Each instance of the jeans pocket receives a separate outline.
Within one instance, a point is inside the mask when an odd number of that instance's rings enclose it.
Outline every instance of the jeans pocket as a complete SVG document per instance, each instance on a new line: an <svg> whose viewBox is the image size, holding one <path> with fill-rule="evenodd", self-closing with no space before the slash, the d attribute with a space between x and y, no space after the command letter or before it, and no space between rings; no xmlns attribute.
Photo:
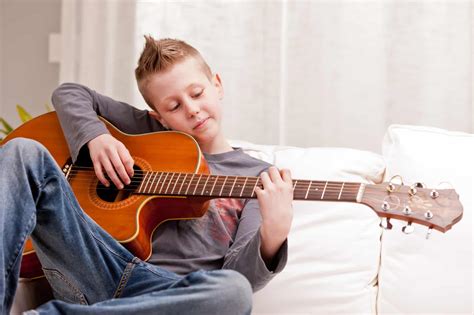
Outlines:
<svg viewBox="0 0 474 315"><path fill-rule="evenodd" d="M55 269L51 269L43 268L44 273L53 290L53 294L56 299L64 301L69 303L80 304L88 304L87 300L84 294L70 281L59 271Z"/></svg>

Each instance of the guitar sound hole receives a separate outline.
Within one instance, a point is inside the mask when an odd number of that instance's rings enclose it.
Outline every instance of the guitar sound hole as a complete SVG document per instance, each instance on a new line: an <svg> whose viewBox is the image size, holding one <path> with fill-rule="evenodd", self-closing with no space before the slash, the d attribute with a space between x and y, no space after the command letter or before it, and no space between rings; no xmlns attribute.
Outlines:
<svg viewBox="0 0 474 315"><path fill-rule="evenodd" d="M96 188L96 192L99 198L107 202L117 202L122 201L130 197L137 190L141 183L143 178L142 171L138 166L134 165L134 175L131 179L131 184L127 185L121 190L117 189L110 179L106 176L110 183L109 187L104 186L100 181Z"/></svg>

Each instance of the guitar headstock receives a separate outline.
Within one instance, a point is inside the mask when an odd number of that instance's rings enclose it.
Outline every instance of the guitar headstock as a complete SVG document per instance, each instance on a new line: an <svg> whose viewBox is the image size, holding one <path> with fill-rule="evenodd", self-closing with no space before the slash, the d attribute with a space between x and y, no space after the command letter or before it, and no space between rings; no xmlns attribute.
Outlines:
<svg viewBox="0 0 474 315"><path fill-rule="evenodd" d="M412 223L428 226L430 230L435 229L443 233L447 231L462 218L463 208L459 200L459 196L454 189L436 189L424 188L420 183L409 186L401 184L394 184L392 181L374 185L367 184L360 202L369 206L381 217L387 219L382 227L390 229L391 225L389 219L394 219L409 222L402 230L406 233L410 233L413 229Z"/></svg>

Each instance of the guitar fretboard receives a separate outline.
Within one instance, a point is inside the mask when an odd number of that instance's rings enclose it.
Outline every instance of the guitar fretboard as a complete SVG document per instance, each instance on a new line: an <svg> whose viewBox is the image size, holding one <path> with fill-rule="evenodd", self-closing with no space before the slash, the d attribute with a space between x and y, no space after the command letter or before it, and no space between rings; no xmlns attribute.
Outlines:
<svg viewBox="0 0 474 315"><path fill-rule="evenodd" d="M211 197L220 198L256 198L255 187L264 188L259 177L214 175L187 173L159 172L144 172L141 183L136 191L139 194L162 195ZM294 200L310 200L343 201L356 202L362 183L327 181L297 180L293 180L294 196Z"/></svg>

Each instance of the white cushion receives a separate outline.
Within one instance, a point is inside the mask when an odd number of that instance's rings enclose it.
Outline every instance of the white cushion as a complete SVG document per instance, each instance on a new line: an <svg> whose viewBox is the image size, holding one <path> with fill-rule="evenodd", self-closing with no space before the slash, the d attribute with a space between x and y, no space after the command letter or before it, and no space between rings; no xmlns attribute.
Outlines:
<svg viewBox="0 0 474 315"><path fill-rule="evenodd" d="M254 314L312 314L375 313L377 289L376 281L379 264L381 230L378 226L380 219L369 207L354 203L307 201L294 201L294 219L289 238L289 256L286 268L263 289L254 295ZM352 181L370 183L381 182L384 170L383 157L370 152L341 148L298 148L292 147L260 146L236 141L231 144L241 146L249 154L275 164L278 168L289 168L294 179L330 180L339 181Z"/></svg>
<svg viewBox="0 0 474 315"><path fill-rule="evenodd" d="M430 188L436 187L441 182L449 182L456 190L464 207L463 219L445 234L433 230L429 240L424 239L428 228L417 225L413 234L406 235L399 230L405 224L393 222L393 230L384 232L381 259L381 269L379 275L379 286L378 309L381 314L396 313L407 314L411 313L424 314L472 314L472 301L473 297L472 286L472 228L474 156L474 136L466 133L447 131L435 128L414 126L392 125L388 130L383 143L383 155L387 165L386 180L397 174L403 177L405 184L411 184L415 182L423 182Z"/></svg>

